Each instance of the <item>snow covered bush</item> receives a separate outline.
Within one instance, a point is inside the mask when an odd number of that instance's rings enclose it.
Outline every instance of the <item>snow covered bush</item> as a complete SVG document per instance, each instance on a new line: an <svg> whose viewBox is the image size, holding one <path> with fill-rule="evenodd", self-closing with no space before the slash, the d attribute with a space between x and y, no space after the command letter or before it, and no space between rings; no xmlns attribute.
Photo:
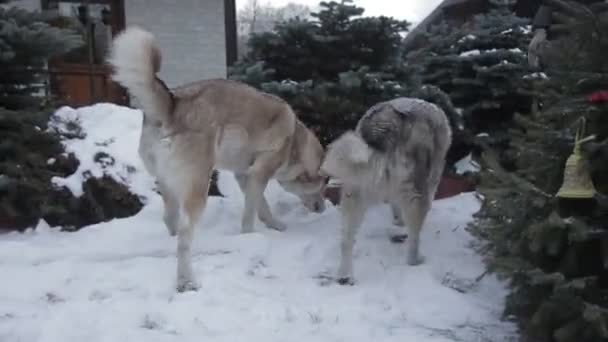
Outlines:
<svg viewBox="0 0 608 342"><path fill-rule="evenodd" d="M86 130L76 121L63 121L63 129L57 130L57 114L51 116L51 122L48 126L49 114L45 112L33 112L0 110L0 230L21 230L37 226L41 218L51 226L60 226L67 231L114 218L130 216L138 212L143 206L140 197L132 193L124 181L106 172L97 172L95 170L110 169L114 157L103 153L100 146L97 150L86 151L93 153L86 157L79 155L80 150L70 148L70 142L87 141ZM56 180L72 179L69 183L62 184ZM101 142L93 140L91 144Z"/></svg>

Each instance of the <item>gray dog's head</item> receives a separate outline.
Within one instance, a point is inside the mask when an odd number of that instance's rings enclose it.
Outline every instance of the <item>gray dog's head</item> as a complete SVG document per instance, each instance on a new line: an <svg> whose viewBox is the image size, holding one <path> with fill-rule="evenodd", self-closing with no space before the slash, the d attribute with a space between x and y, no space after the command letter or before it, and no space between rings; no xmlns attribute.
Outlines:
<svg viewBox="0 0 608 342"><path fill-rule="evenodd" d="M279 183L285 190L299 197L303 204L308 210L319 213L323 212L326 208L325 203L324 192L327 179L319 175L314 176L308 175L305 171L294 179L290 180L280 180Z"/></svg>

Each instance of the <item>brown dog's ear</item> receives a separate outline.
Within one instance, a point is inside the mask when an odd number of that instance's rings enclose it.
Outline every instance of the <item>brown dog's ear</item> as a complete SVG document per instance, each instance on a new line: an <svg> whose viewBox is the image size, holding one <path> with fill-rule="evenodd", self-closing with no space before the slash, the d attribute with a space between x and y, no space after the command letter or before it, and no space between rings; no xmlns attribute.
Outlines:
<svg viewBox="0 0 608 342"><path fill-rule="evenodd" d="M298 125L296 131L296 136L298 147L298 156L299 160L306 171L310 180L314 179L319 167L323 160L325 151L315 134L302 123L298 120Z"/></svg>

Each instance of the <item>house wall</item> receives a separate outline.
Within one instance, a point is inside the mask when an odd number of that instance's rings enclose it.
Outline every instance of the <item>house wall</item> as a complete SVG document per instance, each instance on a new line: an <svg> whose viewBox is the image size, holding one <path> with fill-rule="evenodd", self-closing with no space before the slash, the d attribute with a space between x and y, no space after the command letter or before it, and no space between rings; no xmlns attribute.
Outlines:
<svg viewBox="0 0 608 342"><path fill-rule="evenodd" d="M155 34L163 55L160 77L171 87L205 78L225 78L227 73L226 60L226 49L224 13L224 0L125 0L126 25L139 25Z"/></svg>
<svg viewBox="0 0 608 342"><path fill-rule="evenodd" d="M163 55L160 77L171 87L185 83L208 78L223 78L227 76L224 0L124 0L125 4L126 25L138 25L152 32L156 36ZM40 10L41 0L21 0L10 4L30 10Z"/></svg>
<svg viewBox="0 0 608 342"><path fill-rule="evenodd" d="M40 9L40 0L19 0L21 1L16 1L1 5L2 6L7 7L14 6L28 10L33 11L39 11Z"/></svg>

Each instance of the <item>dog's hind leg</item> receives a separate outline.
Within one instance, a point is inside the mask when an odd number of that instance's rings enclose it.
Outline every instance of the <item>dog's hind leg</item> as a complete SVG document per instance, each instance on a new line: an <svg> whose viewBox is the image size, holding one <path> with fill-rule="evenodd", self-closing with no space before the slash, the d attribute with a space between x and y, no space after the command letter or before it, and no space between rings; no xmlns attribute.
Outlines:
<svg viewBox="0 0 608 342"><path fill-rule="evenodd" d="M206 205L212 168L208 168L202 172L195 172L185 179L183 196L180 196L180 211L177 228L177 288L178 292L193 291L198 289L198 285L193 276L191 255L192 253L191 247L194 235L194 229ZM189 177L190 182L187 182Z"/></svg>
<svg viewBox="0 0 608 342"><path fill-rule="evenodd" d="M407 263L410 265L417 265L423 263L424 259L420 254L420 233L423 227L427 214L430 209L433 197L432 192L434 183L428 183L430 177L432 182L440 174L439 169L432 169L431 158L433 154L432 149L423 144L419 144L412 146L413 164L413 171L410 179L405 180L400 184L401 190L401 194L400 198L402 207L403 216L408 222L409 231L408 242Z"/></svg>
<svg viewBox="0 0 608 342"><path fill-rule="evenodd" d="M341 245L341 249L340 262L337 274L337 280L340 285L351 285L354 283L353 274L353 251L356 240L356 235L362 223L367 209L361 191L357 189L351 189L346 187L341 191L340 208L342 218Z"/></svg>
<svg viewBox="0 0 608 342"><path fill-rule="evenodd" d="M400 227L405 227L405 223L401 206L401 202L391 201L390 200L390 204L393 221L393 225ZM392 234L390 237L390 241L394 243L404 243L408 237L407 233L403 232L403 233Z"/></svg>
<svg viewBox="0 0 608 342"><path fill-rule="evenodd" d="M407 221L409 229L408 243L407 262L410 265L417 265L424 262L424 258L420 253L420 234L425 221L426 217L431 205L430 201L424 197L417 197L409 201L404 201L404 205L402 209L403 214Z"/></svg>
<svg viewBox="0 0 608 342"><path fill-rule="evenodd" d="M163 220L168 231L171 236L175 236L177 233L177 227L179 215L179 204L177 199L166 184L162 181L159 180L158 183L164 204L164 209Z"/></svg>
<svg viewBox="0 0 608 342"><path fill-rule="evenodd" d="M281 163L281 158L278 151L269 151L261 153L257 156L253 164L249 168L247 172L247 178L245 186L245 200L244 211L242 219L242 233L249 233L253 232L254 226L254 221L256 214L265 201L264 196L264 191L268 182ZM266 208L270 211L266 202Z"/></svg>
<svg viewBox="0 0 608 342"><path fill-rule="evenodd" d="M393 224L397 226L402 227L405 225L402 211L399 205L398 205L391 203L391 210L393 218Z"/></svg>
<svg viewBox="0 0 608 342"><path fill-rule="evenodd" d="M274 217L271 212L270 207L264 195L262 194L259 204L258 211L258 216L260 220L270 228L275 230L282 231L286 230L287 225ZM246 193L247 183L247 175L241 174L235 174L235 178L240 188L244 194Z"/></svg>

